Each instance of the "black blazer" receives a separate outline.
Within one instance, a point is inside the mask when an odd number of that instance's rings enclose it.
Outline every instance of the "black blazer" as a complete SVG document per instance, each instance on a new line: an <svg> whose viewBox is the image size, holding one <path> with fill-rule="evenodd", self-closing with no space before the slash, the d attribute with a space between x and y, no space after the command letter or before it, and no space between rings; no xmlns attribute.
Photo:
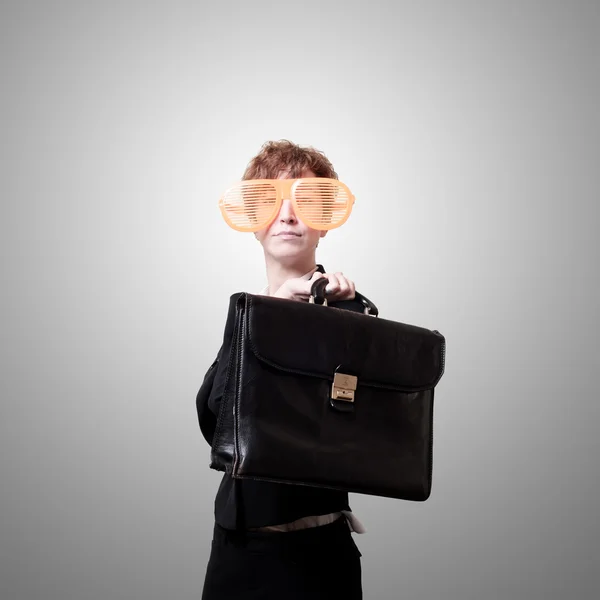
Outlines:
<svg viewBox="0 0 600 600"><path fill-rule="evenodd" d="M218 524L227 529L241 529L288 523L305 516L325 514L350 509L347 492L289 484L284 484L260 481L235 479L225 472L215 499L215 519ZM223 345L206 373L196 398L196 405L200 429L207 443L211 445L215 430L226 377L227 360L221 356ZM364 304L357 298L352 300L328 302L328 306L364 313ZM318 265L318 271L325 272L322 265ZM232 333L226 331L224 337Z"/></svg>

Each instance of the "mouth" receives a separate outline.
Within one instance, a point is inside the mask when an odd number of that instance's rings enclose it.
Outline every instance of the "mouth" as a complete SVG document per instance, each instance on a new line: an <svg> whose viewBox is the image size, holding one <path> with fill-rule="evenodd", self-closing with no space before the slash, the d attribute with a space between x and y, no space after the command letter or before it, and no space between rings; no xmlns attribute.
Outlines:
<svg viewBox="0 0 600 600"><path fill-rule="evenodd" d="M276 237L300 237L300 234L292 231L282 231L280 232L275 234Z"/></svg>

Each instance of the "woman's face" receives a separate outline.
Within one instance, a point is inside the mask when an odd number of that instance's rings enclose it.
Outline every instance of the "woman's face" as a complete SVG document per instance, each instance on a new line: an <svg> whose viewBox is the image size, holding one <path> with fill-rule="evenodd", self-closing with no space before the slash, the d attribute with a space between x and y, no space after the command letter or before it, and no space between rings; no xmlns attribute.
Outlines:
<svg viewBox="0 0 600 600"><path fill-rule="evenodd" d="M276 258L284 259L302 256L311 254L318 244L320 238L325 236L327 232L313 229L304 224L296 215L291 198L283 198L279 213L269 226L256 232L256 236L267 253ZM305 178L317 176L310 170L304 170L299 177ZM279 174L279 179L288 179L288 172Z"/></svg>

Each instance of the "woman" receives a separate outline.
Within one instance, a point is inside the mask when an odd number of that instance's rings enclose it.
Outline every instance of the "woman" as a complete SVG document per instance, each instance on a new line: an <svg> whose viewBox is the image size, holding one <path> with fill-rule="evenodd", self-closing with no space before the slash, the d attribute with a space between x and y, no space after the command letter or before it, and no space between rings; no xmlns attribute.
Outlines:
<svg viewBox="0 0 600 600"><path fill-rule="evenodd" d="M331 599L360 600L362 596L360 553L352 537L352 531L360 533L365 531L350 509L347 492L259 481L234 479L225 473L215 500L215 527L202 598L206 600L234 598L245 599ZM299 218L289 197L284 197L277 215L266 226L253 233L263 249L268 284L260 294L297 301L308 301L312 284L319 278L327 278L326 296L329 306L362 312L364 307L355 298L355 284L341 272L327 273L316 261L316 247L329 230L307 226L308 217ZM320 152L312 148L304 148L287 141L267 142L256 157L251 160L243 176L243 181L266 179L324 178L337 180L337 176L329 160ZM222 395L227 361L221 359L220 353L206 375L197 397L197 407L201 430L207 442L211 444Z"/></svg>

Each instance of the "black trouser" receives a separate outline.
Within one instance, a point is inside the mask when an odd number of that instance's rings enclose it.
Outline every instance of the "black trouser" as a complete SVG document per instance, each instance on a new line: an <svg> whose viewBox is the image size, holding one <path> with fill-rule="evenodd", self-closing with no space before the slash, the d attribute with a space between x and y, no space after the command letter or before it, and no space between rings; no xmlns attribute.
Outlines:
<svg viewBox="0 0 600 600"><path fill-rule="evenodd" d="M362 589L361 554L354 541L346 520L344 516L331 524L292 532L259 532L247 531L243 533L232 532L215 524L211 553L207 568L202 600L226 600L230 599L251 600L298 600L303 599L320 600L327 599L362 600Z"/></svg>

